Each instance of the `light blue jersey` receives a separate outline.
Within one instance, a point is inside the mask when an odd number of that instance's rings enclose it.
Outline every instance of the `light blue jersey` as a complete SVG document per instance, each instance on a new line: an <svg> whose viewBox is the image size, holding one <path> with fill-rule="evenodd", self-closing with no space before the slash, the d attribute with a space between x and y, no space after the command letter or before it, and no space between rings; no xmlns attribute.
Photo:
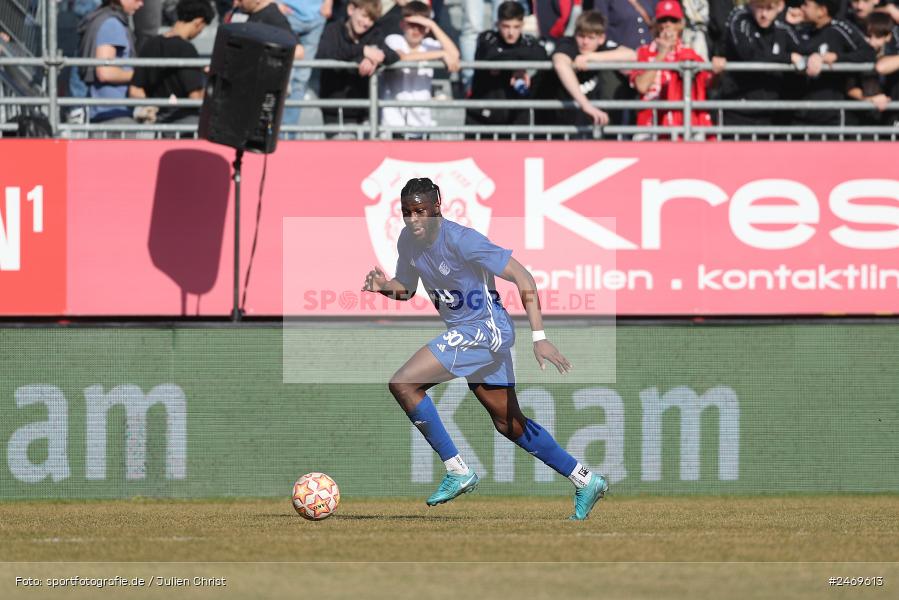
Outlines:
<svg viewBox="0 0 899 600"><path fill-rule="evenodd" d="M447 326L447 332L431 341L428 346L450 373L483 383L511 386L514 382L510 351L514 341L514 328L495 288L495 276L501 274L510 260L512 251L498 246L475 230L441 218L441 226L436 240L429 246L416 240L407 229L403 230L398 241L398 258L396 277L408 290L416 290L420 279Z"/></svg>

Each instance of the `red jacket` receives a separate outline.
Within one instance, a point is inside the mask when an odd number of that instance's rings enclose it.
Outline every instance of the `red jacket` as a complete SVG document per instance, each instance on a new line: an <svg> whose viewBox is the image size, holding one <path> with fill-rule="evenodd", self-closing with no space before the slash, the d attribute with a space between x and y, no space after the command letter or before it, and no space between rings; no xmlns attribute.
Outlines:
<svg viewBox="0 0 899 600"><path fill-rule="evenodd" d="M644 100L677 101L684 99L682 75L677 71L660 69L657 73L655 81L646 93L640 98ZM683 124L683 110L648 109L638 112L637 119L637 126L653 126L653 111L658 113L656 124L660 126L679 126ZM664 58L664 62L677 62L688 61L705 62L695 51L678 41L674 49ZM706 87L711 77L710 71L700 71L694 76L692 86L692 100L706 100ZM656 42L638 48L636 59L640 62L651 62L657 55ZM695 127L707 127L713 125L709 112L693 110L691 123ZM636 77L644 71L632 71L630 75L630 83L634 88Z"/></svg>

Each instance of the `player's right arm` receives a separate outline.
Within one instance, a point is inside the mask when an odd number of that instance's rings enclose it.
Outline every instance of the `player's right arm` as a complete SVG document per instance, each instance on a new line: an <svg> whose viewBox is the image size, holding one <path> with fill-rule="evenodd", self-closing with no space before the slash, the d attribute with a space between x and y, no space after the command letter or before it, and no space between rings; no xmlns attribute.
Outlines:
<svg viewBox="0 0 899 600"><path fill-rule="evenodd" d="M376 292L393 299L401 301L409 301L415 294L415 290L411 290L406 289L405 285L396 278L388 280L383 271L376 265L367 276L362 291Z"/></svg>

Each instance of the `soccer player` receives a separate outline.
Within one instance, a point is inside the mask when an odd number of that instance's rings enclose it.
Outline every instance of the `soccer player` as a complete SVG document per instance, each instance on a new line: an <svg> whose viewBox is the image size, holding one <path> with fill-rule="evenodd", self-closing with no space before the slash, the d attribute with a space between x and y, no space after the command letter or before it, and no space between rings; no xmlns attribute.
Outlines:
<svg viewBox="0 0 899 600"><path fill-rule="evenodd" d="M498 276L517 285L532 330L534 355L543 370L547 360L563 374L571 370L571 364L545 336L534 278L506 249L501 248L476 231L442 218L440 189L429 178L410 179L401 192L401 206L405 226L399 238L396 276L389 280L377 265L367 276L362 290L379 293L402 302L412 298L421 279L448 330L417 351L394 375L389 384L390 392L444 463L448 471L436 492L427 499L428 506L440 505L476 488L478 475L466 465L449 436L427 391L433 386L457 377L466 377L471 390L490 415L500 433L568 479L576 486L572 520L584 520L609 488L605 477L591 472L567 452L540 425L524 416L517 402L511 352L514 341L514 326L495 289L494 276Z"/></svg>

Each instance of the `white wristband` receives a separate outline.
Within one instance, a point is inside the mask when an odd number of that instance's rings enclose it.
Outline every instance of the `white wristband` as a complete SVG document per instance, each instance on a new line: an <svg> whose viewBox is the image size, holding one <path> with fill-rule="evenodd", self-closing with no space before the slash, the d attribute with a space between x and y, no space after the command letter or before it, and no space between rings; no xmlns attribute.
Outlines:
<svg viewBox="0 0 899 600"><path fill-rule="evenodd" d="M535 343L542 340L547 340L546 335L544 330L538 330L532 332L532 339Z"/></svg>

